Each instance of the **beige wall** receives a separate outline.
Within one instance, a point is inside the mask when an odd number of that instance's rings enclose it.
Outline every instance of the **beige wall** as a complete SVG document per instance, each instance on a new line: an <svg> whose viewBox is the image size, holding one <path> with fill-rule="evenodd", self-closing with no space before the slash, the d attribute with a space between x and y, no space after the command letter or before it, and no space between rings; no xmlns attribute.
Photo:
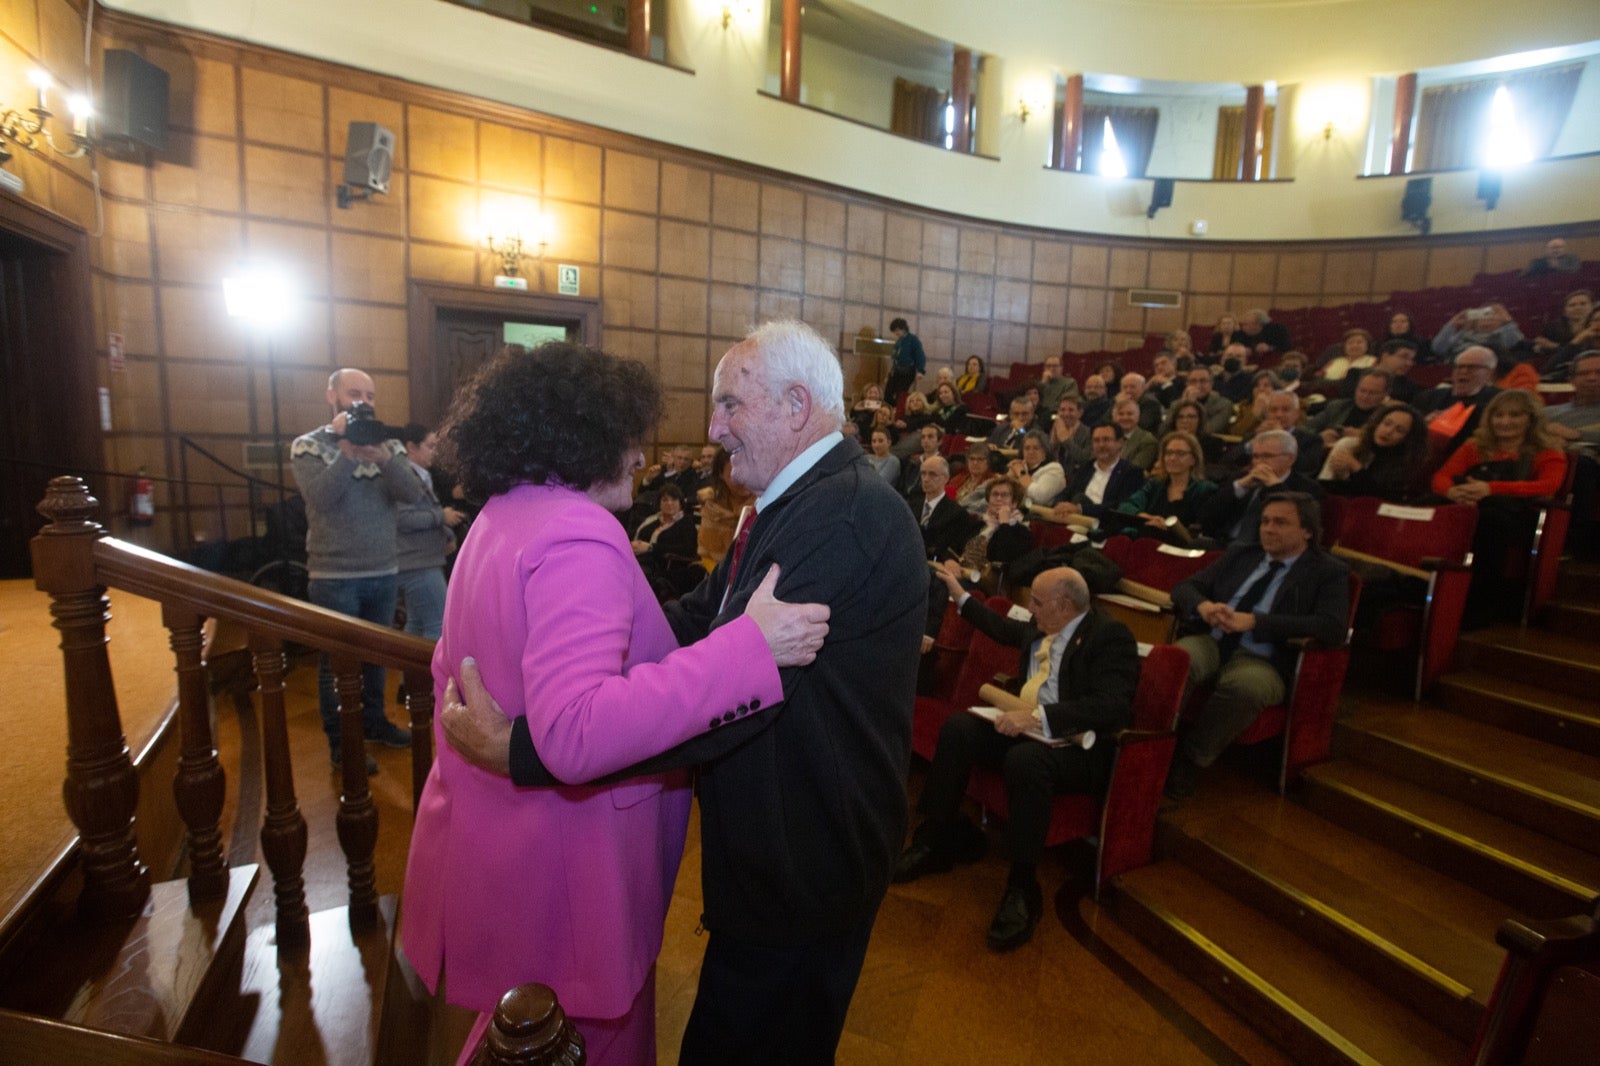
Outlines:
<svg viewBox="0 0 1600 1066"><path fill-rule="evenodd" d="M984 125L984 149L999 160L964 158L757 95L767 76L767 4L723 30L720 2L671 0L673 59L693 72L669 69L435 0L275 0L111 0L118 8L593 124L965 217L1099 234L1187 239L1192 219L1207 219L1211 240L1360 238L1409 234L1398 216L1402 179L1357 181L1366 147L1365 127L1353 128L1369 110L1372 76L1600 38L1600 8L1590 0L1542 0L1520 5L1470 0L1443 6L1432 0L1047 0L975 3L970 0L865 0L862 6L993 57L1005 112ZM1009 102L1056 72L1094 71L1143 77L1276 82L1300 87L1299 100L1320 101L1330 88L1346 95L1337 138L1322 142L1323 117L1282 115L1282 128L1305 131L1279 150L1297 180L1272 191L1210 184L1184 186L1172 210L1146 221L1150 184L1047 172L1049 123L1019 123ZM1484 212L1464 182L1445 181L1436 190L1436 232L1465 232L1560 224L1600 217L1591 189L1600 183L1600 155L1558 164L1536 164L1517 172L1496 212Z"/></svg>
<svg viewBox="0 0 1600 1066"><path fill-rule="evenodd" d="M938 365L975 352L1002 366L1066 349L1123 348L1150 332L1213 319L1226 308L1331 304L1380 297L1395 289L1464 283L1476 272L1519 266L1542 244L1546 231L1389 241L1202 245L1075 234L971 221L652 142L293 56L102 16L103 42L136 48L172 74L172 145L152 166L106 160L102 165L104 230L92 243L98 359L108 330L126 336L128 369L101 372L114 401L107 465L175 474L177 435L192 434L228 458L271 427L264 353L223 314L219 279L245 258L276 258L299 272L307 299L300 320L279 348L284 428L297 433L324 420L323 379L337 365L365 366L379 383L380 413L393 422L408 414L407 285L411 278L487 286L495 265L474 243L473 221L482 205L504 199L543 206L554 222L552 244L534 285L553 292L555 262L580 265L584 295L602 299L605 346L656 366L670 393L662 442L701 440L710 370L721 353L757 319L799 315L832 339L905 315ZM36 59L65 71L82 42L82 21L68 0L11 3L0 23L6 99L18 99L20 74ZM392 194L344 211L334 206L347 123L376 119L400 134ZM27 197L94 231L96 206L86 164L20 153L9 167L27 180ZM1179 312L1149 312L1125 305L1130 285L1178 289L1186 301ZM1600 226L1588 226L1573 241L1578 252L1600 259ZM1282 185L1252 191L1274 197Z"/></svg>

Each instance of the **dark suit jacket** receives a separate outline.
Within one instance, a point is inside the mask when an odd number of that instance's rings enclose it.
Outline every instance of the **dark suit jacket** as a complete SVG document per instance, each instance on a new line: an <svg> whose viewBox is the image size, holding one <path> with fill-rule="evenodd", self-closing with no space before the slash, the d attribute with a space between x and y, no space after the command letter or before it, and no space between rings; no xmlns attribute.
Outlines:
<svg viewBox="0 0 1600 1066"><path fill-rule="evenodd" d="M1132 703L1141 667L1136 641L1125 625L1091 606L1063 654L1057 701L1042 708L1053 735L1058 736L1089 729L1108 734L1133 726ZM1035 625L1001 616L973 595L962 606L961 613L975 628L1000 643L1020 648L1018 678L1026 678L1033 670L1032 653L1041 634ZM1115 745L1097 742L1091 750L1104 774L1096 782L1097 790L1104 787Z"/></svg>
<svg viewBox="0 0 1600 1066"><path fill-rule="evenodd" d="M941 494L926 526L920 527L927 559L941 559L947 551L959 553L974 528L972 516L952 499ZM913 516L919 523L925 502L923 491L919 488L907 498Z"/></svg>
<svg viewBox="0 0 1600 1066"><path fill-rule="evenodd" d="M1083 495L1094 475L1096 467L1093 461L1085 464L1074 473L1073 478L1056 502L1071 502L1080 506L1085 514L1094 517L1113 510L1142 486L1146 475L1135 465L1123 459L1119 459L1112 470L1100 505L1092 503Z"/></svg>
<svg viewBox="0 0 1600 1066"><path fill-rule="evenodd" d="M1014 429L1009 422L1000 423L990 434L987 439L987 443L993 447L1012 449L1020 449L1025 433L1039 427L1037 418L1034 423L1020 430Z"/></svg>
<svg viewBox="0 0 1600 1066"><path fill-rule="evenodd" d="M1334 647L1345 643L1349 616L1348 567L1340 560L1314 547L1303 553L1285 575L1269 611L1257 614L1252 639L1274 645L1273 663L1287 684L1292 680L1296 650L1286 642L1296 638L1309 638ZM1198 618L1195 610L1202 601L1227 602L1235 596L1265 555L1259 545L1243 545L1230 548L1219 560L1174 587L1171 596L1183 635L1210 634L1210 627Z"/></svg>
<svg viewBox="0 0 1600 1066"><path fill-rule="evenodd" d="M1476 431L1489 401L1501 390L1491 384L1469 397L1456 397L1447 382L1445 385L1424 391L1418 394L1414 405L1426 415L1446 410L1458 403L1468 404L1470 408L1469 415L1460 429L1442 450L1447 455L1452 453Z"/></svg>
<svg viewBox="0 0 1600 1066"><path fill-rule="evenodd" d="M1258 488L1241 498L1237 496L1232 481L1222 483L1202 507L1198 519L1201 531L1212 539L1226 544L1232 542L1232 529L1243 519L1247 519L1241 532L1239 543L1255 546L1259 539L1259 517L1267 495L1281 491L1306 492L1321 501L1326 492L1319 482L1296 470L1291 472L1284 482L1267 488Z"/></svg>

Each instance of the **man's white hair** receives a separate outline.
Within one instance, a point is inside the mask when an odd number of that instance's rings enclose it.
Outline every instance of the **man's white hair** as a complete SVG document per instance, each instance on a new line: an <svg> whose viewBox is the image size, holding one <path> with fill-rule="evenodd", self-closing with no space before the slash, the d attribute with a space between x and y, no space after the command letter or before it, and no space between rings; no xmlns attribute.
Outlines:
<svg viewBox="0 0 1600 1066"><path fill-rule="evenodd" d="M763 323L750 331L745 340L755 344L763 356L757 363L770 394L777 397L791 382L805 385L818 409L842 423L845 416L842 369L834 350L815 330L798 320L782 319Z"/></svg>
<svg viewBox="0 0 1600 1066"><path fill-rule="evenodd" d="M1275 442L1279 444L1285 453L1292 456L1298 456L1298 443L1292 432L1285 430L1274 429L1263 431L1255 435L1251 443L1251 454L1254 455L1256 444Z"/></svg>

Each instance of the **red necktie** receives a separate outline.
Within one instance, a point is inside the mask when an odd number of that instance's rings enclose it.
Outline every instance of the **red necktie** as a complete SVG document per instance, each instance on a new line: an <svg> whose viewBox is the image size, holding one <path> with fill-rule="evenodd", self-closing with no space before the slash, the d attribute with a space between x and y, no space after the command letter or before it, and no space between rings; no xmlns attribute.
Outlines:
<svg viewBox="0 0 1600 1066"><path fill-rule="evenodd" d="M736 579L741 559L750 535L753 524L754 513L752 506L746 506L741 512L738 522L738 531L732 546L732 558L727 585L731 590Z"/></svg>

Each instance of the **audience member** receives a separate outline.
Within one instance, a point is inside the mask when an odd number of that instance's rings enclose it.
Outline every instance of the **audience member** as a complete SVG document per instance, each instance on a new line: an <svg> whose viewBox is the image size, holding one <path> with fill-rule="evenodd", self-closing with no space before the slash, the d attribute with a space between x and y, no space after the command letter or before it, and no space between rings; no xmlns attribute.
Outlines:
<svg viewBox="0 0 1600 1066"><path fill-rule="evenodd" d="M1440 330L1432 342L1432 350L1439 359L1452 359L1472 347L1483 347L1495 354L1497 361L1507 359L1510 353L1523 339L1523 334L1502 304L1497 302L1485 306L1465 309L1456 313Z"/></svg>
<svg viewBox="0 0 1600 1066"><path fill-rule="evenodd" d="M1389 399L1402 403L1413 403L1421 389L1409 376L1417 361L1417 351L1409 340L1395 339L1384 342L1373 369L1389 374ZM1359 381L1359 377L1347 377L1339 395L1349 399L1354 396Z"/></svg>
<svg viewBox="0 0 1600 1066"><path fill-rule="evenodd" d="M1052 457L1047 436L1037 430L1031 430L1024 436L1020 457L1010 461L1008 475L1022 487L1026 504L1046 506L1066 488L1066 480L1062 465Z"/></svg>
<svg viewBox="0 0 1600 1066"><path fill-rule="evenodd" d="M1207 345L1207 351L1219 357L1224 349L1231 344L1243 342L1244 334L1240 329L1236 318L1230 314L1224 314L1219 319Z"/></svg>
<svg viewBox="0 0 1600 1066"><path fill-rule="evenodd" d="M1215 434L1225 432L1233 413L1233 406L1225 397L1214 391L1212 375L1208 369L1197 367L1189 372L1187 379L1188 384L1183 399L1199 404L1204 414L1204 428L1206 433Z"/></svg>
<svg viewBox="0 0 1600 1066"><path fill-rule="evenodd" d="M1252 379L1251 372L1247 365L1250 359L1250 351L1243 345L1231 345L1224 350L1221 365L1214 379L1214 390L1232 405L1250 396Z"/></svg>
<svg viewBox="0 0 1600 1066"><path fill-rule="evenodd" d="M466 518L458 508L441 506L435 491L431 471L438 448L438 434L417 423L406 424L400 438L412 469L427 494L425 499L399 505L396 512L397 586L405 606L405 632L437 641L441 633L446 589L444 566L448 557L458 546L454 532Z"/></svg>
<svg viewBox="0 0 1600 1066"><path fill-rule="evenodd" d="M1573 487L1573 507L1568 543L1577 555L1591 559L1600 554L1600 532L1595 519L1597 499L1600 494L1600 406L1600 350L1590 350L1574 359L1572 378L1574 389L1571 402L1547 408L1547 425L1552 435L1569 447L1569 461L1577 463Z"/></svg>
<svg viewBox="0 0 1600 1066"><path fill-rule="evenodd" d="M1112 360L1108 360L1096 365L1092 375L1100 377L1106 387L1107 395L1114 397L1120 390L1120 382L1124 372L1120 364Z"/></svg>
<svg viewBox="0 0 1600 1066"><path fill-rule="evenodd" d="M954 475L946 487L946 492L964 509L972 514L982 513L986 505L986 491L989 484L1000 475L994 468L992 451L986 443L979 442L968 446L963 469Z"/></svg>
<svg viewBox="0 0 1600 1066"><path fill-rule="evenodd" d="M1553 496L1562 487L1567 459L1545 426L1541 401L1533 394L1519 389L1498 393L1486 406L1480 426L1433 475L1433 491L1455 503L1475 504L1480 512L1473 547L1473 575L1464 624L1477 625L1518 620L1521 613L1521 590L1505 576L1512 553L1523 554L1530 550L1537 511L1527 502L1533 498Z"/></svg>
<svg viewBox="0 0 1600 1066"><path fill-rule="evenodd" d="M658 512L645 518L632 533L631 547L658 601L664 603L690 591L705 575L699 559L697 528L686 511L684 492L676 483L667 483L658 493Z"/></svg>
<svg viewBox="0 0 1600 1066"><path fill-rule="evenodd" d="M1303 492L1314 498L1321 498L1323 491L1316 481L1294 469L1299 447L1293 434L1283 428L1259 431L1247 447L1250 465L1243 475L1220 487L1202 505L1199 522L1202 532L1215 543L1225 547L1256 544L1263 508L1268 498L1278 491Z"/></svg>
<svg viewBox="0 0 1600 1066"><path fill-rule="evenodd" d="M943 382L936 387L934 404L931 412L934 420L946 434L953 432L964 433L968 416L968 407L959 401L959 393L951 382Z"/></svg>
<svg viewBox="0 0 1600 1066"><path fill-rule="evenodd" d="M1568 252L1567 244L1564 239L1557 237L1548 241L1543 255L1533 258L1522 272L1523 276L1530 276L1548 273L1572 273L1581 269L1582 262L1579 257Z"/></svg>
<svg viewBox="0 0 1600 1066"><path fill-rule="evenodd" d="M1256 432L1273 429L1286 430L1292 434L1296 443L1297 453L1294 470L1312 478L1320 470L1326 447L1321 437L1303 425L1303 412L1298 397L1293 393L1279 389L1267 398L1265 414Z"/></svg>
<svg viewBox="0 0 1600 1066"><path fill-rule="evenodd" d="M1024 736L1067 737L1091 729L1109 736L1132 725L1132 702L1141 667L1136 643L1125 625L1093 608L1089 587L1075 569L1057 568L1042 572L1032 581L1031 623L999 615L958 585L959 568L952 563L943 573L964 619L993 640L1020 649L1019 675L1027 678L1020 694L994 723L960 711L946 720L917 806L922 821L895 867L893 880L902 884L980 858L985 849L984 833L959 812L972 767L980 764L999 770L1005 778L1009 809L1005 827L1005 851L1010 867L1006 888L986 938L992 950L1009 951L1027 942L1045 910L1037 872L1056 795L1073 792L1102 793L1109 783L1115 744L1052 746Z"/></svg>
<svg viewBox="0 0 1600 1066"><path fill-rule="evenodd" d="M1309 361L1305 354L1294 350L1283 353L1275 369L1282 389L1293 392L1298 392L1300 386L1308 377L1307 369Z"/></svg>
<svg viewBox="0 0 1600 1066"><path fill-rule="evenodd" d="M1146 394L1154 397L1164 411L1182 397L1186 382L1177 371L1177 358L1169 352L1162 352L1154 356L1152 362L1152 373L1146 385Z"/></svg>
<svg viewBox="0 0 1600 1066"><path fill-rule="evenodd" d="M1007 420L1000 423L990 435L987 442L992 447L1013 453L1020 449L1023 438L1028 431L1034 428L1034 410L1026 400L1013 399L1009 406Z"/></svg>
<svg viewBox="0 0 1600 1066"><path fill-rule="evenodd" d="M851 408L850 417L864 436L870 434L875 424L876 413L885 406L883 400L883 389L875 382L865 386L861 397Z"/></svg>
<svg viewBox="0 0 1600 1066"><path fill-rule="evenodd" d="M369 374L347 367L334 372L327 382L326 399L334 415L328 424L294 439L291 448L292 471L306 505L308 594L312 604L387 627L393 624L397 597L397 508L429 501L429 494L409 463L404 447L394 439L358 444L349 440L351 422L375 423L375 386ZM411 746L411 731L396 726L385 717L385 672L382 666L362 665L362 730L366 740L401 749ZM338 701L330 658L326 653L319 657L318 686L319 708L334 768L341 766L342 748ZM368 757L368 773L376 773L376 764Z"/></svg>
<svg viewBox="0 0 1600 1066"><path fill-rule="evenodd" d="M1569 378L1573 362L1581 353L1600 347L1600 307L1596 307L1590 314L1584 327L1575 334L1571 341L1555 350L1546 361L1543 375L1546 380L1559 382Z"/></svg>
<svg viewBox="0 0 1600 1066"><path fill-rule="evenodd" d="M649 511L654 509L659 491L666 484L674 484L687 493L695 478L693 449L687 445L676 445L662 454L660 461L644 469L635 501Z"/></svg>
<svg viewBox="0 0 1600 1066"><path fill-rule="evenodd" d="M960 567L975 585L990 564L1003 567L1032 548L1032 535L1025 521L1022 486L1008 476L989 480L982 498L983 506L977 514L981 524L964 545L960 558Z"/></svg>
<svg viewBox="0 0 1600 1066"><path fill-rule="evenodd" d="M1413 318L1410 312L1405 310L1394 310L1391 315L1387 329L1383 337L1379 339L1379 350L1386 350L1389 344L1396 341L1409 342L1417 362L1426 364L1433 361L1430 341L1416 332Z"/></svg>
<svg viewBox="0 0 1600 1066"><path fill-rule="evenodd" d="M699 503L698 496L700 491L710 486L714 479L713 469L719 446L713 443L707 443L700 446L699 457L695 460L694 467L696 476L691 490L685 489L685 502L697 515Z"/></svg>
<svg viewBox="0 0 1600 1066"><path fill-rule="evenodd" d="M1166 796L1178 802L1192 795L1200 773L1267 707L1283 701L1294 671L1295 649L1289 642L1304 637L1334 646L1345 643L1349 614L1347 566L1320 549L1321 517L1317 500L1298 492L1272 493L1260 509L1256 534L1229 548L1222 558L1176 586L1171 592L1174 610L1185 633L1176 643L1190 655L1190 690L1214 680L1215 688L1196 716L1184 724L1166 786Z"/></svg>
<svg viewBox="0 0 1600 1066"><path fill-rule="evenodd" d="M1495 353L1485 347L1470 347L1455 356L1450 382L1418 394L1415 405L1424 415L1429 428L1432 451L1454 452L1477 429L1484 407L1499 391L1492 383L1497 364Z"/></svg>
<svg viewBox="0 0 1600 1066"><path fill-rule="evenodd" d="M1229 434L1244 439L1253 434L1266 414L1266 404L1269 397L1279 389L1277 375L1271 370L1259 370L1252 375L1252 395L1235 403L1228 427Z"/></svg>
<svg viewBox="0 0 1600 1066"><path fill-rule="evenodd" d="M1271 320L1265 310L1253 309L1245 312L1240 322L1241 342L1247 346L1256 358L1287 351L1292 347L1290 335L1285 327Z"/></svg>
<svg viewBox="0 0 1600 1066"><path fill-rule="evenodd" d="M1062 360L1060 356L1050 356L1045 359L1039 387L1040 410L1051 412L1056 410L1061 399L1065 398L1080 399L1081 393L1076 380L1062 372Z"/></svg>
<svg viewBox="0 0 1600 1066"><path fill-rule="evenodd" d="M1354 393L1351 397L1332 399L1306 424L1309 430L1319 434L1324 444L1330 448L1340 439L1346 437L1358 437L1374 412L1389 402L1391 379L1387 372L1379 369L1369 369L1356 376Z"/></svg>
<svg viewBox="0 0 1600 1066"><path fill-rule="evenodd" d="M1090 445L1090 428L1081 419L1081 402L1069 398L1061 401L1057 408L1057 416L1051 425L1050 438L1051 448L1069 480L1077 470L1092 457Z"/></svg>
<svg viewBox="0 0 1600 1066"><path fill-rule="evenodd" d="M938 394L940 386L947 384L954 388L955 376L953 370L947 366L942 366L937 370L934 385L924 392L925 399L931 409L937 407L939 401Z"/></svg>
<svg viewBox="0 0 1600 1066"><path fill-rule="evenodd" d="M1328 493L1349 496L1372 496L1391 501L1401 501L1414 497L1423 479L1427 454L1427 431L1422 416L1415 408L1405 405L1387 405L1374 410L1356 437L1343 437L1330 448L1318 479Z"/></svg>
<svg viewBox="0 0 1600 1066"><path fill-rule="evenodd" d="M1139 407L1124 394L1113 406L1112 422L1122 430L1124 435L1122 457L1143 472L1147 471L1155 464L1159 446L1156 436L1139 426Z"/></svg>
<svg viewBox="0 0 1600 1066"><path fill-rule="evenodd" d="M934 423L935 419L922 392L911 392L906 394L904 402L904 414L894 420L894 425L899 434L894 449L897 453L903 456L916 452L920 444L919 431L926 426Z"/></svg>
<svg viewBox="0 0 1600 1066"><path fill-rule="evenodd" d="M870 451L866 456L867 461L878 475L891 485L897 487L900 483L901 464L899 458L890 452L891 441L887 430L881 428L872 430L870 440Z"/></svg>
<svg viewBox="0 0 1600 1066"><path fill-rule="evenodd" d="M884 402L895 406L900 394L916 390L918 381L926 371L926 356L919 338L910 332L908 322L903 318L894 318L890 324L890 332L895 338L891 361L891 368L884 389Z"/></svg>
<svg viewBox="0 0 1600 1066"><path fill-rule="evenodd" d="M1220 438L1206 430L1204 409L1200 403L1190 400L1181 400L1172 406L1161 428L1163 437L1169 432L1179 431L1191 434L1200 441L1203 456L1207 462L1214 462L1220 459L1225 449L1224 443Z"/></svg>
<svg viewBox="0 0 1600 1066"><path fill-rule="evenodd" d="M935 560L958 553L969 535L972 523L971 516L944 492L950 478L948 461L942 456L924 458L920 466L920 487L909 495L908 502L921 530L926 559Z"/></svg>
<svg viewBox="0 0 1600 1066"><path fill-rule="evenodd" d="M1322 376L1327 381L1343 381L1352 372L1372 367L1376 362L1372 335L1366 330L1358 327L1346 331L1340 344L1331 346L1324 352L1320 361Z"/></svg>
<svg viewBox="0 0 1600 1066"><path fill-rule="evenodd" d="M919 483L921 464L928 459L940 456L943 437L943 432L937 424L930 423L921 427L916 437L920 450L915 454L902 458L899 488L903 496L909 496Z"/></svg>
<svg viewBox="0 0 1600 1066"><path fill-rule="evenodd" d="M966 359L964 372L956 379L957 390L962 394L976 392L980 393L988 391L988 376L985 369L984 360L976 355L971 355Z"/></svg>
<svg viewBox="0 0 1600 1066"><path fill-rule="evenodd" d="M1163 405L1155 396L1150 394L1147 379L1141 374L1129 372L1123 376L1118 399L1125 398L1135 403L1138 407L1138 425L1146 431L1153 432L1159 428L1163 412Z"/></svg>
<svg viewBox="0 0 1600 1066"><path fill-rule="evenodd" d="M1169 332L1164 338L1165 352L1173 356L1181 354L1193 354L1192 349L1193 342L1188 330L1178 329Z"/></svg>
<svg viewBox="0 0 1600 1066"><path fill-rule="evenodd" d="M700 516L697 539L697 546L702 563L709 572L728 552L745 509L753 506L755 496L733 479L731 459L725 448L720 443L712 467L712 484L701 491Z"/></svg>
<svg viewBox="0 0 1600 1066"><path fill-rule="evenodd" d="M1109 421L1111 410L1110 394L1105 380L1096 374L1087 377L1082 387L1083 403L1081 409L1081 421L1092 429Z"/></svg>
<svg viewBox="0 0 1600 1066"><path fill-rule="evenodd" d="M1568 294L1563 301L1562 313L1545 324L1538 335L1530 341L1531 349L1538 356L1547 358L1564 345L1570 344L1576 335L1584 330L1594 309L1593 295L1588 289L1580 289Z"/></svg>
<svg viewBox="0 0 1600 1066"><path fill-rule="evenodd" d="M1144 471L1122 458L1123 434L1122 428L1114 423L1095 427L1090 435L1094 461L1081 467L1051 509L1051 517L1057 521L1066 521L1070 516L1081 515L1097 518L1105 512L1116 508L1144 483Z"/></svg>
<svg viewBox="0 0 1600 1066"><path fill-rule="evenodd" d="M1145 520L1149 535L1168 536L1168 518L1176 518L1186 529L1197 524L1200 507L1216 488L1215 484L1204 479L1204 459L1199 441L1190 433L1172 432L1163 436L1160 443L1160 459L1152 474L1138 490L1116 508L1120 512L1134 515Z"/></svg>

